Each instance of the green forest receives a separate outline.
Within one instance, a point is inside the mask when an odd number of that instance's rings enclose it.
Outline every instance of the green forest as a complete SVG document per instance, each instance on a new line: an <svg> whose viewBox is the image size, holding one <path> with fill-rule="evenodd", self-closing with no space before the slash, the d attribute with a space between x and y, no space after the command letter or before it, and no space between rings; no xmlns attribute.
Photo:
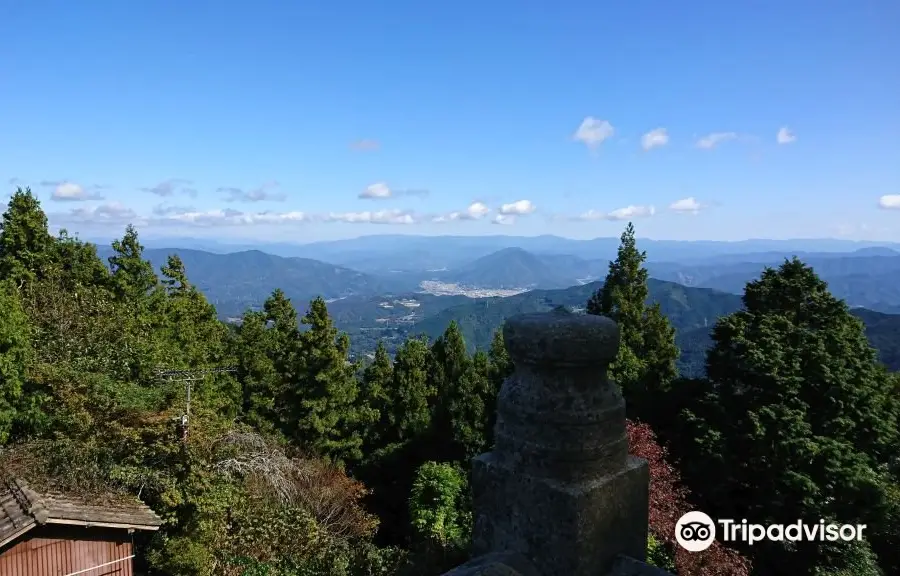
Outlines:
<svg viewBox="0 0 900 576"><path fill-rule="evenodd" d="M488 350L471 353L455 321L436 340L410 336L392 355L380 344L371 362L350 361L350 338L336 329L323 299L293 303L279 289L237 326L222 322L176 255L157 271L144 257L137 231L128 226L105 263L93 246L64 231L54 237L38 199L27 188L15 191L0 222L0 464L3 474L24 479L29 485L98 500L139 497L166 521L162 529L143 543L139 557L149 574L174 576L437 575L467 559L472 522L468 476L470 458L491 448L496 393L513 368L498 330ZM619 323L623 342L610 372L627 398L631 452L651 462L649 561L680 575L730 575L871 576L900 574L900 378L880 364L862 323L810 268L795 257L746 285L742 309L717 320L702 379L678 376L676 333L657 305L647 305L648 275L630 223L604 283L586 303L587 313L607 315ZM745 518L760 524L827 521L867 525L866 539L852 544L764 542L734 550L718 544L701 553L688 553L674 545L675 519L694 508L717 518ZM189 419L185 384L161 371L209 370L191 386Z"/></svg>

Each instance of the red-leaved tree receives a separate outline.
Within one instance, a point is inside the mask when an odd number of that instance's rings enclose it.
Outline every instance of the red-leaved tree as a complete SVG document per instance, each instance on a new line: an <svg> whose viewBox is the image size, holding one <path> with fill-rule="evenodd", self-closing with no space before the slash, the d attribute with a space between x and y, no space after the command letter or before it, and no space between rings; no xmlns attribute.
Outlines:
<svg viewBox="0 0 900 576"><path fill-rule="evenodd" d="M649 528L655 538L673 548L675 552L674 563L679 576L749 576L751 563L736 551L726 547L716 541L704 552L690 552L678 546L675 537L676 522L682 515L692 510L688 500L689 491L682 485L678 471L667 460L667 452L657 441L654 433L648 424L627 421L627 430L631 455L648 460L650 475L650 495Z"/></svg>

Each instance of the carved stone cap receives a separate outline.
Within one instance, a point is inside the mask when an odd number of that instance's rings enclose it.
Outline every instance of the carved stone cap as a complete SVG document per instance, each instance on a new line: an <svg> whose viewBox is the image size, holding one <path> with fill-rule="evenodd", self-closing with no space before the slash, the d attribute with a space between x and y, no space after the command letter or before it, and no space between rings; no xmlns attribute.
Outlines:
<svg viewBox="0 0 900 576"><path fill-rule="evenodd" d="M504 342L514 364L561 366L578 366L607 365L615 358L619 343L619 329L615 322L607 317L583 314L574 314L564 307L558 307L550 313L537 313L518 315L507 320L503 330Z"/></svg>

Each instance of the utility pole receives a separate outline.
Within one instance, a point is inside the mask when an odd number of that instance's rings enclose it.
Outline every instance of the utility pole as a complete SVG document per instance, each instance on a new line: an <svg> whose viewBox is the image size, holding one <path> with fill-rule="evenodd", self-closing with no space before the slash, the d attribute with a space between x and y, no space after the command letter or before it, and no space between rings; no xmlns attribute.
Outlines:
<svg viewBox="0 0 900 576"><path fill-rule="evenodd" d="M186 395L186 403L185 410L180 419L180 423L183 443L187 441L188 427L190 412L192 384L197 381L203 380L207 375L219 373L232 373L236 372L236 368L230 367L215 367L217 368L186 370L181 370L161 368L156 368L156 377L160 379L164 379L170 382L180 382L184 384Z"/></svg>

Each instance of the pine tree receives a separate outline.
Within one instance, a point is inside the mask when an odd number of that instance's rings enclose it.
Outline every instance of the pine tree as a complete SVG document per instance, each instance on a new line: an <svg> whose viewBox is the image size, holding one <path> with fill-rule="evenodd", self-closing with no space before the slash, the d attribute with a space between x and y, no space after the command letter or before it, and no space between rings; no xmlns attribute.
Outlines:
<svg viewBox="0 0 900 576"><path fill-rule="evenodd" d="M485 401L486 420L485 427L485 449L491 449L494 444L494 428L496 420L497 399L503 383L513 372L514 366L506 348L502 328L495 331L492 340L488 354L488 375L489 389L486 394Z"/></svg>
<svg viewBox="0 0 900 576"><path fill-rule="evenodd" d="M714 345L707 357L708 388L704 391L703 412L687 416L696 419L695 435L705 451L700 455L708 464L707 474L714 485L705 489L718 517L744 517L761 524L819 520L884 527L889 525L884 516L892 506L883 470L896 450L897 436L896 404L892 383L865 336L861 322L851 315L845 303L833 297L813 270L794 257L776 270L766 269L759 280L748 283L743 297L744 309L719 320L713 331ZM853 558L853 573L871 573L870 567L863 569L858 563L872 554L839 545L803 542L790 549L778 542L752 547L759 570L802 575L817 570L843 570ZM896 531L874 530L866 536L879 557L885 557L896 542Z"/></svg>
<svg viewBox="0 0 900 576"><path fill-rule="evenodd" d="M70 236L66 230L61 230L54 243L54 259L55 267L59 269L60 279L68 289L92 286L100 287L108 285L109 279L109 270L99 257L94 245Z"/></svg>
<svg viewBox="0 0 900 576"><path fill-rule="evenodd" d="M365 434L367 447L370 451L383 447L385 441L393 440L393 429L396 423L391 421L391 392L393 377L393 363L382 340L377 345L373 360L365 369L362 376L361 400L365 407L373 411L373 425L369 427Z"/></svg>
<svg viewBox="0 0 900 576"><path fill-rule="evenodd" d="M393 367L393 379L389 391L386 409L382 416L392 429L392 437L398 442L404 442L423 435L429 428L431 421L430 407L433 403L436 390L428 380L428 369L430 362L430 351L426 340L421 338L410 338L396 351Z"/></svg>
<svg viewBox="0 0 900 576"><path fill-rule="evenodd" d="M282 429L284 407L281 402L284 391L284 384L273 360L277 343L273 337L273 330L267 329L267 319L264 312L252 311L244 314L233 343L233 355L236 359L237 369L236 376L242 387L242 409L243 419L255 429L268 433Z"/></svg>
<svg viewBox="0 0 900 576"><path fill-rule="evenodd" d="M587 302L587 313L608 316L618 323L621 339L617 355L610 367L610 375L621 386L630 418L648 421L652 424L658 417L654 411L677 374L675 365L679 352L675 342L674 330L660 310L659 304L648 305L648 272L643 266L647 254L637 249L633 224L629 223L622 236L616 259L609 264L609 270L603 285Z"/></svg>
<svg viewBox="0 0 900 576"><path fill-rule="evenodd" d="M17 286L38 279L45 274L53 259L53 239L48 230L47 218L38 201L29 188L18 188L11 198L0 222L0 280L9 279Z"/></svg>
<svg viewBox="0 0 900 576"><path fill-rule="evenodd" d="M347 335L339 332L334 326L324 299L318 297L311 301L309 309L300 322L310 327L300 335L300 353L297 379L294 384L292 409L295 415L292 437L296 441L310 448L316 453L339 463L358 462L362 457L362 441L359 431L373 414L359 405L359 385L356 375L357 367L348 360L350 342Z"/></svg>
<svg viewBox="0 0 900 576"><path fill-rule="evenodd" d="M466 394L473 385L472 378L469 374L472 362L467 350L465 342L458 325L455 321L451 321L444 333L433 343L431 351L432 360L429 370L429 377L436 391L436 404L433 409L432 432L435 449L435 460L449 462L464 460L466 453L460 430L456 427L460 422L461 414L467 401L481 401Z"/></svg>
<svg viewBox="0 0 900 576"><path fill-rule="evenodd" d="M143 258L143 247L140 243L136 229L129 225L123 238L112 243L115 254L108 259L111 272L111 285L113 292L120 301L134 303L141 303L158 284L158 279L151 264Z"/></svg>

